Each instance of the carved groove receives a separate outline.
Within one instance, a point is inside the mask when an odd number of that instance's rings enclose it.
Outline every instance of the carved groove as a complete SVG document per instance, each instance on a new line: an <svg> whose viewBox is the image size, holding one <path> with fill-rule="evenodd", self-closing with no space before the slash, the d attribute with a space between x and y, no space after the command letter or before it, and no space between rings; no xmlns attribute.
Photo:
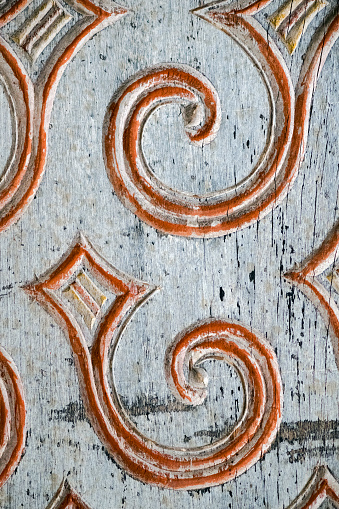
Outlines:
<svg viewBox="0 0 339 509"><path fill-rule="evenodd" d="M311 478L301 493L289 507L288 509L319 509L322 503L326 500L332 501L335 507L339 507L339 485L327 467L321 466L316 468Z"/></svg>
<svg viewBox="0 0 339 509"><path fill-rule="evenodd" d="M215 358L233 365L238 372L243 384L245 402L243 415L230 434L209 445L196 448L171 448L157 444L138 432L123 410L115 388L114 378L110 379L109 354L112 362L122 333L132 315L154 292L155 288L135 280L119 272L102 259L82 236L64 258L37 282L25 286L25 290L49 311L64 329L69 338L76 362L82 395L88 416L96 433L114 459L132 476L147 483L174 489L202 488L223 483L244 472L259 460L269 448L275 437L281 421L282 401L282 388L276 356L268 344L241 325L218 320L212 320L194 325L179 335L166 353L165 369L167 381L175 394L182 402L191 405L201 404L206 396L208 379L202 364L206 359ZM117 296L94 332L92 345L89 349L81 326L69 309L64 306L58 292L68 285L74 274L85 265L99 284Z"/></svg>
<svg viewBox="0 0 339 509"><path fill-rule="evenodd" d="M92 329L102 306L107 299L101 291L83 271L77 277L75 281L67 288L63 292L74 305L74 306L85 322L88 328Z"/></svg>
<svg viewBox="0 0 339 509"><path fill-rule="evenodd" d="M293 54L298 45L303 34L316 15L325 8L329 3L325 0L287 0L270 18L270 22L284 41L290 53Z"/></svg>
<svg viewBox="0 0 339 509"><path fill-rule="evenodd" d="M79 10L81 18L61 39L53 50L35 84L10 46L0 36L0 71L6 85L13 107L16 122L14 150L11 161L0 184L0 233L19 219L33 199L44 174L48 145L48 129L50 117L57 86L66 66L81 48L84 43L97 32L121 18L127 11L112 1L71 0L72 8ZM70 19L67 13L58 6L57 0L42 3L42 11L36 11L18 30L14 36L26 51L35 59L55 37L65 23ZM29 4L29 0L19 0L0 16L0 28L14 19Z"/></svg>
<svg viewBox="0 0 339 509"><path fill-rule="evenodd" d="M54 0L46 0L41 6L37 8L19 29L12 35L12 39L16 42L29 54L34 62L47 46L58 34L62 29L73 17L68 13Z"/></svg>
<svg viewBox="0 0 339 509"><path fill-rule="evenodd" d="M170 234L197 237L210 237L223 235L247 226L260 219L281 202L292 185L305 155L311 102L320 71L339 33L339 14L334 10L327 20L323 31L317 33L305 56L296 90L296 99L289 72L280 51L261 26L252 16L270 2L241 3L235 2L230 4L223 0L210 6L195 9L195 14L213 24L234 39L253 61L266 85L271 106L271 126L269 140L258 164L247 178L234 187L205 195L190 195L171 189L158 180L148 166L142 151L141 139L145 122L154 109L169 101L179 102L186 113L194 111L196 115L184 115L186 132L193 143L208 143L216 133L220 122L219 104L216 92L211 84L199 73L190 67L182 65L164 64L136 75L116 93L108 110L104 127L104 154L108 175L119 198L134 213L151 226Z"/></svg>
<svg viewBox="0 0 339 509"><path fill-rule="evenodd" d="M325 322L329 329L329 333L331 337L336 363L339 370L339 309L335 302L332 293L332 288L336 289L337 279L338 278L336 264L339 246L339 225L336 225L324 241L321 246L304 261L299 268L285 274L285 278L301 290L319 310ZM331 267L333 268L332 273L327 276L331 284L331 289L329 292L317 278Z"/></svg>
<svg viewBox="0 0 339 509"><path fill-rule="evenodd" d="M58 491L53 499L46 509L91 509L86 505L75 491L73 491L66 479L61 485Z"/></svg>
<svg viewBox="0 0 339 509"><path fill-rule="evenodd" d="M26 416L25 403L23 389L19 374L15 365L4 349L0 348L0 446L0 486L1 488L14 472L21 458L24 449L25 441L25 422Z"/></svg>

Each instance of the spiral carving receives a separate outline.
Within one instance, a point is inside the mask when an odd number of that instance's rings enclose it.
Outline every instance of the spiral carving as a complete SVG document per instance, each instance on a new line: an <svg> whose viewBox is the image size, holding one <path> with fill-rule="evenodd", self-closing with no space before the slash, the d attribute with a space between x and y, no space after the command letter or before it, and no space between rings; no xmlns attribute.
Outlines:
<svg viewBox="0 0 339 509"><path fill-rule="evenodd" d="M155 288L124 275L102 259L83 236L61 262L38 281L25 287L26 291L43 305L65 329L70 341L76 362L81 389L88 416L96 433L116 462L134 477L142 481L162 487L177 489L199 488L221 484L244 472L260 459L273 442L280 424L282 407L282 387L277 360L272 348L263 340L241 325L219 320L213 320L195 325L181 334L167 351L165 365L167 379L175 394L184 402L191 405L201 404L206 396L207 375L201 363L210 358L219 359L233 365L241 378L245 396L244 413L230 435L223 437L212 444L196 448L174 448L163 446L142 435L127 417L121 405L114 382L109 379L110 353L114 356L123 331L131 316L154 292ZM60 297L60 290L65 293L65 288L73 288L81 298L78 274L86 270L91 281L92 297L97 293L92 279L117 296L105 314L98 316L90 348L88 344L88 330L84 331L85 320L77 318L77 312L66 305ZM93 327L88 321L87 329ZM188 369L188 379L184 376Z"/></svg>
<svg viewBox="0 0 339 509"><path fill-rule="evenodd" d="M104 155L108 175L116 193L125 206L147 223L156 228L167 233L190 237L215 237L243 228L260 219L280 203L291 188L305 155L312 98L321 69L339 33L337 11L333 11L326 20L324 27L317 33L307 51L296 88L294 89L288 68L278 48L268 34L252 16L270 2L230 2L219 1L209 6L196 9L195 14L213 24L235 40L253 62L266 88L271 110L269 131L266 146L257 164L246 178L233 187L203 195L195 195L172 189L157 179L148 165L142 150L142 138L145 122L155 109L169 102L175 102L181 104L186 133L193 144L199 145L208 143L217 133L220 123L220 106L216 90L202 74L187 65L162 64L157 67L145 70L134 76L116 93L108 110L104 126Z"/></svg>

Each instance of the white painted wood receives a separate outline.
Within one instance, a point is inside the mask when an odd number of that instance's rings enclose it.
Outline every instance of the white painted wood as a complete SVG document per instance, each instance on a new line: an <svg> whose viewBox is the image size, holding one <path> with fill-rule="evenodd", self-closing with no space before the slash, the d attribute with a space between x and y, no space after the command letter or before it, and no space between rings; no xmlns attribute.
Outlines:
<svg viewBox="0 0 339 509"><path fill-rule="evenodd" d="M283 202L262 220L240 231L211 240L169 236L144 223L119 201L108 178L103 158L102 131L106 110L116 90L136 72L164 62L188 64L203 73L218 91L222 110L221 128L211 145L195 148L184 134L180 108L169 104L152 115L144 131L143 146L148 161L158 178L177 189L193 193L203 193L222 189L247 175L265 145L269 120L269 106L265 88L255 67L231 38L189 11L203 4L197 0L121 0L120 4L131 12L92 38L67 67L57 89L50 124L46 172L38 192L22 218L0 235L1 343L18 367L25 390L27 411L27 437L25 454L11 479L0 489L0 505L7 509L32 508L45 509L65 478L91 509L159 507L174 508L282 509L289 506L302 490L318 464L328 465L334 477L339 480L339 376L326 324L310 300L282 277L320 245L338 218L338 43L334 46L324 66L314 95L306 156L293 187ZM240 415L244 399L241 382L235 370L215 360L204 364L209 376L208 397L201 407L189 408L176 401L167 385L164 373L164 356L171 341L185 328L203 319L220 318L239 322L264 337L276 352L283 384L284 404L281 429L270 451L247 472L225 484L200 491L174 491L150 486L128 476L109 456L86 417L68 338L46 311L27 296L21 287L52 267L67 250L81 230L105 260L126 274L161 288L133 317L122 336L113 367L119 395L129 416L144 436L173 447L206 445L233 427ZM324 15L323 10L309 27L292 57L270 27L296 84L304 53ZM0 174L11 144L9 104L0 88ZM267 30L266 11L256 16ZM276 0L266 10L271 15L281 3Z"/></svg>

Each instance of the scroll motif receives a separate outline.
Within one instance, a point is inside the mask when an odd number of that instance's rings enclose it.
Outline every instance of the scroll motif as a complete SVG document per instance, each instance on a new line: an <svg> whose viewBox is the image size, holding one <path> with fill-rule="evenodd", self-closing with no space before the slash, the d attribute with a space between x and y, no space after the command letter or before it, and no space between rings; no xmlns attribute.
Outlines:
<svg viewBox="0 0 339 509"><path fill-rule="evenodd" d="M20 218L34 197L43 176L47 157L49 120L58 83L67 65L87 40L108 25L113 23L127 12L111 0L96 2L89 0L80 0L70 1L68 11L56 0L44 0L32 13L29 0L18 0L4 11L0 10L0 73L13 111L14 131L13 150L0 180L0 233ZM16 21L19 13L25 9L27 13L26 21L20 24ZM55 42L64 33L59 42ZM15 53L12 48L15 42Z"/></svg>
<svg viewBox="0 0 339 509"><path fill-rule="evenodd" d="M339 16L335 10L329 15L324 29L317 33L306 54L295 93L287 67L280 52L268 34L252 16L270 2L243 3L239 8L239 2L233 3L222 1L193 11L198 16L208 21L232 37L249 56L258 70L267 89L271 109L270 130L266 146L257 165L245 179L234 187L204 195L193 195L169 188L155 177L144 156L142 148L142 138L145 122L155 109L169 102L178 102L182 107L185 130L192 143L200 145L210 142L216 134L220 123L220 107L217 93L211 84L199 73L187 65L162 64L152 69L147 69L131 78L115 95L108 110L104 128L104 154L108 175L119 198L134 213L153 227L170 234L197 237L210 237L219 236L247 226L263 217L285 197L294 181L305 153L312 96L322 67L339 33Z"/></svg>
<svg viewBox="0 0 339 509"><path fill-rule="evenodd" d="M26 432L25 427L26 413L24 396L22 384L18 371L13 361L2 347L0 349L0 486L1 488L14 472L21 458L24 449Z"/></svg>
<svg viewBox="0 0 339 509"><path fill-rule="evenodd" d="M337 287L338 271L337 262L339 243L339 225L336 225L319 248L308 258L304 262L301 267L285 274L285 278L291 282L296 286L318 307L329 330L331 338L337 366L339 370L339 309L335 301L334 292L338 292ZM325 288L328 283L329 289Z"/></svg>
<svg viewBox="0 0 339 509"><path fill-rule="evenodd" d="M73 491L66 479L61 485L58 491L53 499L46 509L90 509L81 499L78 494Z"/></svg>
<svg viewBox="0 0 339 509"><path fill-rule="evenodd" d="M223 483L244 472L259 460L268 449L275 437L280 424L282 407L282 386L276 357L271 346L241 325L220 320L212 320L196 324L179 335L166 353L165 370L168 382L176 396L189 405L200 405L207 396L208 377L202 365L205 360L213 358L219 359L234 366L243 382L245 404L241 418L230 434L209 445L193 449L161 446L139 433L122 409L114 383L114 377L109 376L110 352L112 362L123 331L132 315L154 292L155 288L122 274L100 257L86 239L82 236L58 264L36 282L25 286L25 290L49 311L63 328L69 338L74 355L83 398L88 416L96 433L116 462L135 478L157 486L178 489L202 488ZM64 294L83 273L107 300L97 314L93 325ZM85 304L85 298L78 293L78 298Z"/></svg>
<svg viewBox="0 0 339 509"><path fill-rule="evenodd" d="M289 509L317 509L321 507L322 503L326 500L333 502L334 506L332 507L339 507L339 485L327 467L321 466L316 468L311 478L301 493L289 507Z"/></svg>

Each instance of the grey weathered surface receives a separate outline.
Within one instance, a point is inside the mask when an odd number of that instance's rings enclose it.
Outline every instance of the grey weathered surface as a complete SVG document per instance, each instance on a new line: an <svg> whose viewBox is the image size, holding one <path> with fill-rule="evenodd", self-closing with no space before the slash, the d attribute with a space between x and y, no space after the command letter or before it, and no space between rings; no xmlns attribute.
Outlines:
<svg viewBox="0 0 339 509"><path fill-rule="evenodd" d="M102 154L102 126L107 107L117 87L137 71L161 62L186 62L206 75L220 94L223 116L218 138L202 149L191 146L183 134L180 110L176 106L165 107L152 117L144 135L144 146L149 163L160 178L174 187L192 192L203 192L223 188L247 174L264 146L268 122L268 104L261 79L248 58L228 36L189 12L201 4L198 0L120 0L131 12L88 42L67 69L59 85L51 118L48 160L45 177L33 203L19 222L0 235L1 343L17 364L25 389L27 408L27 448L16 472L0 492L0 507L11 509L23 507L44 509L65 476L92 509L157 507L226 508L284 508L298 495L319 462L326 463L339 478L339 377L326 325L311 302L281 277L320 244L338 217L338 44L334 47L323 69L314 98L307 153L296 182L284 202L257 224L238 232L215 239L188 239L162 234L139 220L117 200L107 176ZM192 409L175 402L164 379L164 357L167 346L182 329L204 318L219 317L235 320L261 333L275 349L284 386L284 408L281 428L271 450L249 471L229 483L203 491L177 492L151 487L129 477L110 458L86 419L68 339L50 316L24 293L20 286L50 268L68 248L78 231L82 231L107 261L128 274L162 288L134 317L124 333L114 366L119 393L130 417L145 435L172 446L207 444L237 422L243 399L240 380L233 369L215 361L209 363L210 386L208 399L202 406ZM5 97L0 93L0 165L2 169L11 143L9 114ZM290 63L293 79L314 29L310 28L292 59L278 40L279 47Z"/></svg>

